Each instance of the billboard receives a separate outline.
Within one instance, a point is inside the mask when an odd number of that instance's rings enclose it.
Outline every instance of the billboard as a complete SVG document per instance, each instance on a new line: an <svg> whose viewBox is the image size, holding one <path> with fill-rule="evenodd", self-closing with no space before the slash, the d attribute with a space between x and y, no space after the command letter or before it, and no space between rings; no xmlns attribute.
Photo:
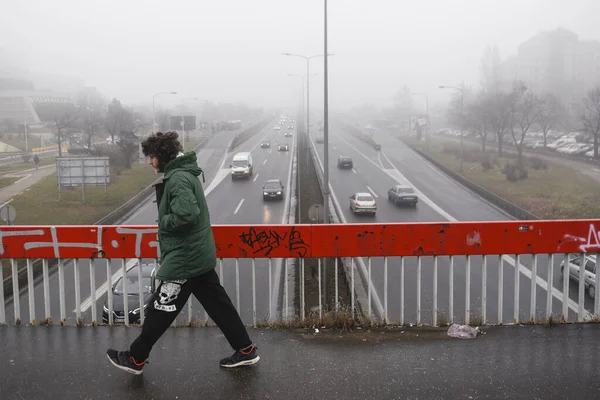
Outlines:
<svg viewBox="0 0 600 400"><path fill-rule="evenodd" d="M57 167L57 179L59 188L64 187L97 186L106 186L110 185L110 180L109 157L56 157Z"/></svg>
<svg viewBox="0 0 600 400"><path fill-rule="evenodd" d="M185 123L184 128L187 131L196 130L196 115L188 115L183 117L183 122ZM181 122L182 124L182 116L171 116L170 124L171 130L182 130Z"/></svg>

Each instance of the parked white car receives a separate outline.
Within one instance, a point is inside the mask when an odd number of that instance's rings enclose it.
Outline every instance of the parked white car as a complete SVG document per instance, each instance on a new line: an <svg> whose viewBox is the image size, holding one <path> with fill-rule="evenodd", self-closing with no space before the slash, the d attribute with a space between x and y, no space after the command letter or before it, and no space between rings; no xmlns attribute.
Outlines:
<svg viewBox="0 0 600 400"><path fill-rule="evenodd" d="M557 149L566 145L576 143L576 140L573 138L561 138L547 145L548 148L556 150Z"/></svg>
<svg viewBox="0 0 600 400"><path fill-rule="evenodd" d="M589 295L592 299L595 298L595 293L596 287L595 287L597 267L596 256L595 254L589 254L585 253L584 256L585 267L584 276L584 286L587 290ZM569 254L569 279L574 279L578 284L581 262L581 256L578 254ZM561 263L561 275L564 280L564 259Z"/></svg>

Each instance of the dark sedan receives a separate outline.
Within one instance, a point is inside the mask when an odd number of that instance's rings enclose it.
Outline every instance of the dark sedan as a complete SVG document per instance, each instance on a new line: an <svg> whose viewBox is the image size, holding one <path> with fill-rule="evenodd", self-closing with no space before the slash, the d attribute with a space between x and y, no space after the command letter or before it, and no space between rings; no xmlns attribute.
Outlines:
<svg viewBox="0 0 600 400"><path fill-rule="evenodd" d="M138 270L137 265L128 271L126 276L127 282L127 299L129 315L129 323L136 324L140 322L140 296ZM124 302L124 289L123 276L112 286L112 297L113 305L112 309L113 317L113 323L125 323ZM146 263L142 265L142 292L144 308L146 307L152 296L152 273L154 269L154 265ZM109 314L108 297L103 307L103 312L102 319L103 323L109 323Z"/></svg>
<svg viewBox="0 0 600 400"><path fill-rule="evenodd" d="M353 161L351 157L345 156L339 156L338 159L337 164L338 168L345 169L352 169L353 167Z"/></svg>
<svg viewBox="0 0 600 400"><path fill-rule="evenodd" d="M263 148L269 148L271 147L270 142L271 141L268 140L261 142L260 147Z"/></svg>
<svg viewBox="0 0 600 400"><path fill-rule="evenodd" d="M281 144L278 146L278 150L281 151L289 151L289 145L287 144Z"/></svg>
<svg viewBox="0 0 600 400"><path fill-rule="evenodd" d="M284 187L282 183L279 179L268 179L263 187L263 200L275 199L276 200L282 200L284 195L283 196Z"/></svg>

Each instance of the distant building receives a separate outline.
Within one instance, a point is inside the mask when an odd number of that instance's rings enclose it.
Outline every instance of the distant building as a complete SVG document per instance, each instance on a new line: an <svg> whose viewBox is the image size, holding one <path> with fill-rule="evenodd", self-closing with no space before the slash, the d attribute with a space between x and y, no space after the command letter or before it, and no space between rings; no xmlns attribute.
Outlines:
<svg viewBox="0 0 600 400"><path fill-rule="evenodd" d="M56 92L46 92L30 90L0 90L0 120L12 120L19 124L23 124L26 120L28 125L34 125L42 126L53 121L56 117L60 118L67 114L76 112L76 107L68 94Z"/></svg>
<svg viewBox="0 0 600 400"><path fill-rule="evenodd" d="M505 81L522 80L532 89L539 93L551 93L567 102L574 101L582 97L586 91L595 86L600 84L600 41L581 41L576 33L560 28L555 30L540 32L518 46L517 55L509 58L501 64L502 79Z"/></svg>

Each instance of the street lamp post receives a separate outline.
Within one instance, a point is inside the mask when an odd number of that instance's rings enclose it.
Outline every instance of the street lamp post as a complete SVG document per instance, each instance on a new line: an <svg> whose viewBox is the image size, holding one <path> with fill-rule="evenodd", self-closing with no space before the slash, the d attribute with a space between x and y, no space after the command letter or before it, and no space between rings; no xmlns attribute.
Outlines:
<svg viewBox="0 0 600 400"><path fill-rule="evenodd" d="M155 113L155 97L165 94L177 94L177 92L162 92L153 95L153 134L157 133L156 132Z"/></svg>
<svg viewBox="0 0 600 400"><path fill-rule="evenodd" d="M413 95L417 95L425 97L426 103L426 119L427 121L425 129L425 134L427 139L428 147L428 152L430 151L430 147L429 149L430 144L430 140L428 132L429 122L428 102L428 96L424 93L410 93Z"/></svg>
<svg viewBox="0 0 600 400"><path fill-rule="evenodd" d="M310 70L310 60L316 57L323 57L324 55L322 54L307 56L289 53L283 53L283 55L288 56L300 57L306 60L306 125L307 133L310 134L310 75L311 77ZM333 55L332 53L328 55Z"/></svg>
<svg viewBox="0 0 600 400"><path fill-rule="evenodd" d="M464 125L464 90L462 87L456 86L439 86L440 89L445 89L449 88L459 90L461 93L461 136L460 145L461 149L460 166L460 170L461 174L463 172L464 152L463 138L464 134L463 135Z"/></svg>
<svg viewBox="0 0 600 400"><path fill-rule="evenodd" d="M329 179L329 142L328 138L329 130L329 122L328 118L329 114L328 109L328 37L327 14L327 0L324 0L324 81L324 165L324 214L326 219L325 222L330 224L329 213L329 200L330 196ZM327 306L327 259L324 259L324 299L323 303ZM337 297L334 302L337 304Z"/></svg>

